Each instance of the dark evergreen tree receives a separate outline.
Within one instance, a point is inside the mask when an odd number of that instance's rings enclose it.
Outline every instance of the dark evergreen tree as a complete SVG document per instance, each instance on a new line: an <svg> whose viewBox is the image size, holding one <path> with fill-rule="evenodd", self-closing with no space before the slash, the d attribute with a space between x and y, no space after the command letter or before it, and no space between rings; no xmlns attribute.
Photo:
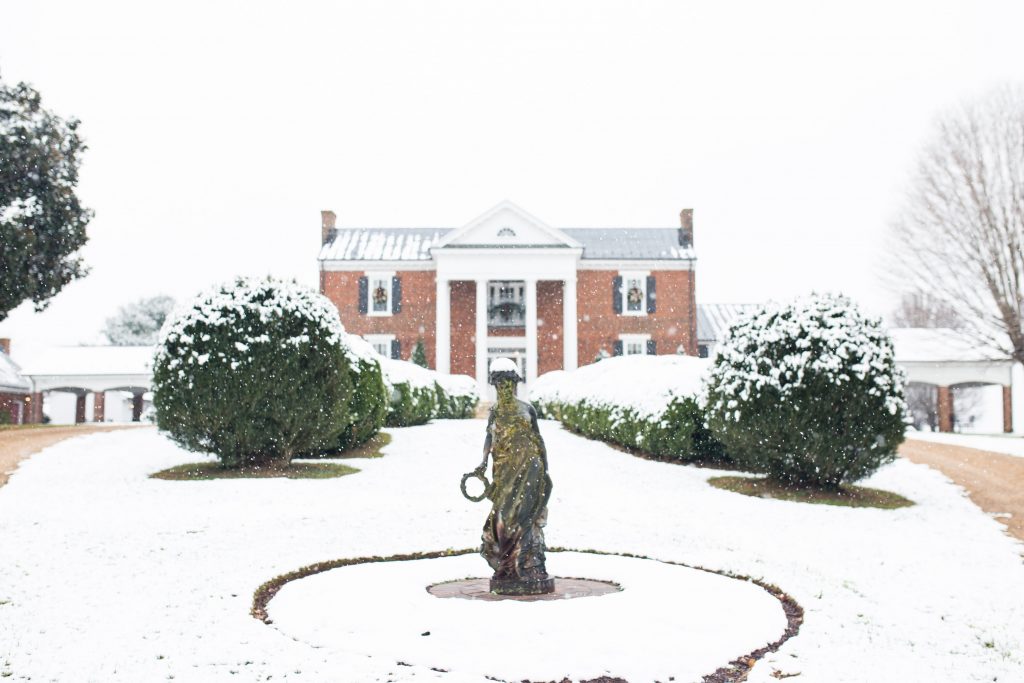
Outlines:
<svg viewBox="0 0 1024 683"><path fill-rule="evenodd" d="M425 345L421 337L416 343L410 361L422 367L427 368L428 366L428 362L426 354Z"/></svg>
<svg viewBox="0 0 1024 683"><path fill-rule="evenodd" d="M83 276L87 271L76 252L87 242L86 227L93 213L82 207L76 194L81 153L86 149L77 132L79 123L76 119L64 120L42 107L39 93L25 83L9 85L0 80L0 320L25 300L35 301L37 310L44 308L49 300L73 279Z"/></svg>

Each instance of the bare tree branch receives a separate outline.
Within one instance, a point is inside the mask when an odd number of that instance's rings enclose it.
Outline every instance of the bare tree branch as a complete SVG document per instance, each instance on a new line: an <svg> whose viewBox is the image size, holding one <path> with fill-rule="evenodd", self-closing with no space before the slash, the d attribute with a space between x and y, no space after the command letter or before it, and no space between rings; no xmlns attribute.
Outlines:
<svg viewBox="0 0 1024 683"><path fill-rule="evenodd" d="M892 244L889 280L898 293L908 295L894 315L897 324L956 327L971 335L978 344L1024 362L1024 160L1024 87L1004 87L977 101L965 104L939 118L932 140L921 153L902 210L892 225Z"/></svg>

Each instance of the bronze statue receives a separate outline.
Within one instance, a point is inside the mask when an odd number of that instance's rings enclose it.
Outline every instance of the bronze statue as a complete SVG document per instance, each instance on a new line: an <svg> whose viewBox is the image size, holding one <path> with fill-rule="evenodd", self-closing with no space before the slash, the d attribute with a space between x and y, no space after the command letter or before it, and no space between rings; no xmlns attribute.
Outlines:
<svg viewBox="0 0 1024 683"><path fill-rule="evenodd" d="M554 581L546 572L543 528L546 522L548 502L552 485L548 473L546 449L538 428L536 411L532 405L516 398L516 385L522 379L514 362L503 358L491 363L489 380L497 389L497 401L490 411L484 447L484 459L480 466L463 477L462 492L470 500L482 500L485 496L492 501L492 508L483 529L481 553L494 571L490 584L491 592L508 595L535 595L554 592ZM474 476L485 483L484 495L473 498L466 491L465 482ZM487 482L485 472L490 454L493 454L492 484Z"/></svg>

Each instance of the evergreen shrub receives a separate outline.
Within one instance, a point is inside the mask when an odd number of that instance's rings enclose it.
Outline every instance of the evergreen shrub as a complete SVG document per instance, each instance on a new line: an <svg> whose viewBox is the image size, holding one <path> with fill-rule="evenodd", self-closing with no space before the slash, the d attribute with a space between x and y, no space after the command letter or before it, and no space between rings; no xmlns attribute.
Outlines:
<svg viewBox="0 0 1024 683"><path fill-rule="evenodd" d="M558 371L546 374L539 379L530 396L540 416L559 420L567 428L588 437L644 452L662 458L681 461L713 461L726 459L724 449L704 425L704 413L697 400L700 380L707 368L707 361L683 356L632 356L610 358L570 372Z"/></svg>
<svg viewBox="0 0 1024 683"><path fill-rule="evenodd" d="M445 375L410 362L393 359L381 358L383 370L390 397L386 422L386 426L401 427L423 424L434 418L472 418L478 401L475 379L462 375Z"/></svg>
<svg viewBox="0 0 1024 683"><path fill-rule="evenodd" d="M708 379L706 399L709 425L736 463L752 471L763 472L780 483L829 489L864 478L894 459L904 431L903 373L895 364L892 342L878 320L865 318L848 298L834 295L813 295L784 306L770 305L734 324L722 345Z"/></svg>
<svg viewBox="0 0 1024 683"><path fill-rule="evenodd" d="M225 466L282 465L295 456L333 441L350 423L350 405L359 368L358 359L346 344L346 337L335 308L322 296L293 282L242 278L201 294L194 302L178 309L164 325L154 362L154 402L158 426L176 442L189 450L215 453Z"/></svg>

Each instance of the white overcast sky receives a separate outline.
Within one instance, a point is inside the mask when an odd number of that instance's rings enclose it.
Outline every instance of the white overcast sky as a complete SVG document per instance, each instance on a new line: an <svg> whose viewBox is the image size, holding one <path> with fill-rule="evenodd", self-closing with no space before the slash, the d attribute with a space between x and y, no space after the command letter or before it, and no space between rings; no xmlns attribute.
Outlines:
<svg viewBox="0 0 1024 683"><path fill-rule="evenodd" d="M37 345L96 341L102 322L122 304L161 292L183 299L210 284L244 273L292 277L316 286L320 209L335 209L341 226L459 226L506 198L553 226L676 226L680 208L694 207L699 302L740 302L781 299L812 290L846 292L879 315L892 308L879 265L888 221L896 210L916 155L940 111L1002 83L1024 81L1024 3L1017 1L753 2L295 2L103 3L0 0L0 77L31 82L56 113L80 118L89 147L82 168L80 195L96 213L84 255L93 272L60 293L43 314L23 305L0 325L0 336L14 337L15 357Z"/></svg>

